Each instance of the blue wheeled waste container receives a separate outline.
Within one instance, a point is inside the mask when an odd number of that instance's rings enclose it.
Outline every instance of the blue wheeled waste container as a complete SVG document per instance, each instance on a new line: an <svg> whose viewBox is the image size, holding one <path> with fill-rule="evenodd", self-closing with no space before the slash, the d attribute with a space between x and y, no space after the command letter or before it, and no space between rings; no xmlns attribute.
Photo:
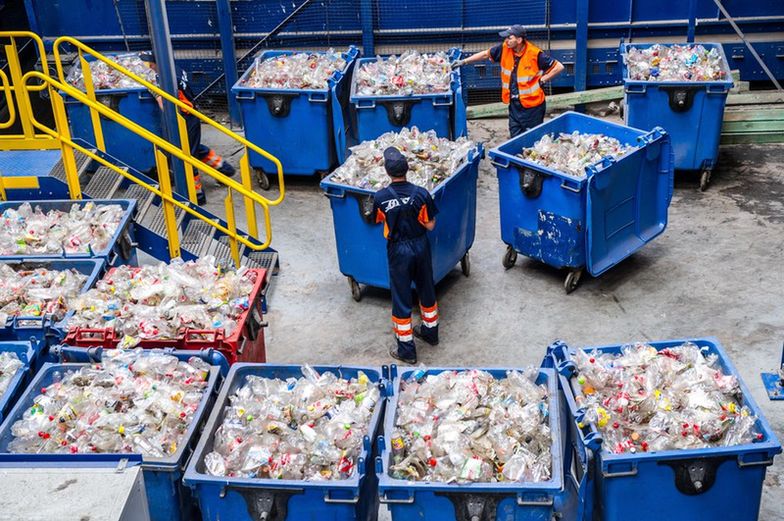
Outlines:
<svg viewBox="0 0 784 521"><path fill-rule="evenodd" d="M74 205L84 206L89 203L99 206L106 205L117 205L122 208L123 214L117 228L105 248L93 250L89 253L68 253L64 251L57 253L8 255L4 256L0 255L0 261L6 260L31 259L54 259L101 258L107 261L108 265L114 267L122 265L137 265L137 257L134 221L137 201L130 199L85 199L83 200L44 200L22 201L0 202L0 218L4 217L6 211L10 209L17 210L24 202L28 202L34 210L39 207L44 214L50 211L60 211L67 214ZM4 234L0 228L0 237Z"/></svg>
<svg viewBox="0 0 784 521"><path fill-rule="evenodd" d="M501 238L508 247L502 264L508 269L514 265L518 252L556 268L569 270L565 283L566 292L574 291L585 268L592 276L598 276L645 245L663 232L666 227L673 188L672 154L669 135L659 128L647 132L615 124L573 112L567 112L504 143L488 153L498 172ZM599 163L586 167L586 176L580 178L553 170L518 156L524 148L531 147L546 134L575 132L603 134L638 148L617 159L605 158Z"/></svg>
<svg viewBox="0 0 784 521"><path fill-rule="evenodd" d="M571 470L572 454L565 448L569 445L556 376L552 369L540 369L537 384L545 386L548 391L548 419L552 437L551 453L552 457L551 480L535 483L447 483L403 480L390 477L392 454L390 437L395 428L401 382L410 378L415 372L424 371L424 376L463 370L454 368L425 368L404 370L399 376L395 375L397 368L393 366L393 392L388 404L384 424L385 436L378 439L380 456L376 458L376 472L378 476L380 503L388 505L393 521L421 520L426 521L457 521L471 519L480 519L490 521L548 521L555 518L578 521L590 521L581 513L584 506L579 495L579 484ZM483 369L497 379L505 378L508 369Z"/></svg>
<svg viewBox="0 0 784 521"><path fill-rule="evenodd" d="M330 176L321 181L321 187L330 200L337 247L337 254L340 271L348 277L354 299L360 301L361 295L360 284L386 289L390 288L386 240L383 235L383 225L375 222L375 217L372 213L374 191L337 183ZM470 265L468 253L473 243L475 234L477 187L479 164L484 154L484 147L480 144L470 151L466 160L455 173L436 187L431 194L439 212L435 230L428 232L432 256L434 282L439 283L459 262L465 276L469 275Z"/></svg>
<svg viewBox="0 0 784 521"><path fill-rule="evenodd" d="M754 521L758 519L762 489L767 467L773 464L773 457L782 452L782 447L742 379L716 338L646 342L658 351L691 342L703 349L704 355L718 355L717 363L724 373L737 377L742 393L742 402L757 418L756 427L762 438L752 443L725 447L614 454L603 448L601 434L595 425L584 420L584 409L578 408L576 398L579 394L578 372L573 357L574 350L561 341L551 345L548 352L559 375L560 383L572 422L576 424L581 444L594 454L595 504L601 521L657 521L672 519ZM620 353L622 345L584 348L604 353Z"/></svg>
<svg viewBox="0 0 784 521"><path fill-rule="evenodd" d="M212 450L215 432L223 422L226 408L230 403L230 397L252 376L283 379L302 377L301 366L239 363L232 366L185 473L184 483L192 489L200 507L204 521L230 520L235 521L255 521L261 519L273 519L280 521L316 520L323 521L375 521L378 513L377 482L370 466L373 460L371 440L379 433L387 391L387 384L380 368L333 366L314 366L318 373L330 372L341 378L355 378L361 370L371 381L379 386L381 396L372 416L361 454L349 479L313 481L235 477L214 477L206 473L204 458Z"/></svg>
<svg viewBox="0 0 784 521"><path fill-rule="evenodd" d="M255 70L252 64L231 89L241 108L246 138L279 159L286 175L308 176L318 173L326 174L346 157L348 119L345 105L349 90L349 79L359 52L356 47L352 46L342 55L347 63L342 71L335 71L329 81L329 87L320 89L290 89L256 88L243 85ZM250 151L250 165L258 172L263 188L269 188L266 173L277 173L273 163L256 152ZM291 55L302 51L287 50L283 51L264 51L253 63L258 63L284 55Z"/></svg>
<svg viewBox="0 0 784 521"><path fill-rule="evenodd" d="M29 381L31 376L35 373L35 364L40 353L41 343L34 339L29 341L0 342L0 353L15 353L18 358L23 365L19 369L11 378L5 389L0 395L0 424L14 404L19 395Z"/></svg>
<svg viewBox="0 0 784 521"><path fill-rule="evenodd" d="M67 331L67 321L74 312L68 311L63 319L58 321L51 315L23 316L25 315L8 316L4 323L0 323L0 340L27 340L34 339L41 342L43 351L53 343L62 339ZM15 271L43 268L50 270L61 270L73 269L87 276L86 280L82 288L81 293L87 292L105 272L105 261L101 259L91 259L57 260L32 258L34 259L0 260L0 263L11 265ZM37 357L35 364L39 363L42 357Z"/></svg>
<svg viewBox="0 0 784 521"><path fill-rule="evenodd" d="M110 89L95 89L96 100L158 136L162 136L161 110L151 92L144 86ZM101 117L102 130L107 153L129 166L142 172L147 172L156 166L153 144L115 122ZM64 95L64 99L72 137L82 139L91 144L96 144L89 108L83 103ZM128 53L107 53L109 58ZM94 57L88 55L84 57L88 62L95 61Z"/></svg>
<svg viewBox="0 0 784 521"><path fill-rule="evenodd" d="M724 79L716 81L652 81L630 80L625 56L630 48L645 49L655 44L621 44L622 64L622 75L624 83L625 123L631 127L648 130L658 126L663 128L670 134L675 161L675 170L702 170L701 189L705 189L710 179L710 172L714 168L718 155L724 109L728 94L733 85L730 69L721 44L699 42L707 50L716 49L721 56L724 74Z"/></svg>
<svg viewBox="0 0 784 521"><path fill-rule="evenodd" d="M151 521L191 521L195 514L189 491L182 484L182 474L192 450L193 445L214 398L214 393L220 381L219 366L211 367L207 385L200 402L181 444L173 455L165 458L150 458L137 453L45 454L13 454L8 451L8 444L13 439L12 427L32 406L41 389L53 383L55 377L60 377L68 371L75 371L93 364L66 363L58 364L47 363L40 370L0 427L0 468L31 468L55 466L61 468L72 466L82 468L108 465L120 468L130 465L142 465ZM192 356L196 356L211 364L210 358L198 351L172 351L166 353L186 361Z"/></svg>
<svg viewBox="0 0 784 521"><path fill-rule="evenodd" d="M384 95L370 96L357 94L357 75L352 79L350 103L352 107L352 129L357 142L374 140L383 134L391 131L398 132L405 127L418 127L421 131L434 130L438 136L454 140L467 135L466 98L460 68L452 72L450 91L441 93L404 95ZM448 51L450 62L461 58L462 54L459 49L454 48ZM377 61L378 57L357 59L357 69L364 64Z"/></svg>

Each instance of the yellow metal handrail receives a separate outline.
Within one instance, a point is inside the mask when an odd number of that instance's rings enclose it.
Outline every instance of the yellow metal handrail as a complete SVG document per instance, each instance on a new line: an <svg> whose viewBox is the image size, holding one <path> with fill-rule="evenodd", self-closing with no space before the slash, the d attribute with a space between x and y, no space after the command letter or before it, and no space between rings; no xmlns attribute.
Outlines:
<svg viewBox="0 0 784 521"><path fill-rule="evenodd" d="M68 36L62 36L55 41L53 45L54 62L61 83L67 83L60 50L61 46L66 43L71 45L77 49L83 75L85 79L85 91L90 101L96 102L95 91L89 64L85 58L84 53L88 54L124 75L135 81L187 113L192 114L206 124L245 146L245 153L241 163L248 160L249 149L272 161L276 168L279 184L279 194L277 198L271 199L264 198L270 206L275 206L281 203L285 196L285 189L282 165L278 159L266 151L203 114L193 107L187 104L158 87L123 67L102 54L76 39ZM93 123L96 139L101 144L98 148L104 151L103 144L103 138L97 113L91 110L93 114ZM181 142L187 143L187 133L184 120L178 110L178 124ZM229 178L214 170L217 175L207 172L214 178L225 184Z"/></svg>
<svg viewBox="0 0 784 521"><path fill-rule="evenodd" d="M31 80L39 80L48 86L57 128L53 129L36 120L29 103L25 105L27 116L32 125L60 143L71 198L82 198L75 164L74 149L87 156L158 196L162 199L164 218L168 234L169 250L171 258L181 256L175 212L176 207L209 224L229 237L229 243L235 263L239 265L240 261L238 245L242 244L254 251L260 251L269 247L272 237L269 209L270 201L250 189L250 173L247 157L243 157L240 165L242 184L217 172L214 168L194 158L174 145L100 103L91 99L82 91L39 72L31 71L23 76L22 87L32 87L26 91L28 99L33 86L28 85ZM138 178L71 139L63 97L61 92L84 104L102 116L120 125L154 145L158 172L160 189ZM204 216L173 197L166 153L224 183L228 187L227 206L227 227ZM233 192L239 193L245 201L261 205L265 223L265 242L258 244L253 242L238 233L233 215ZM253 221L248 221L249 231L256 227L254 206Z"/></svg>
<svg viewBox="0 0 784 521"><path fill-rule="evenodd" d="M0 130L9 128L14 124L16 116L15 107L13 100L13 89L9 82L6 74L0 69L0 85L1 83L9 114L9 118L7 122L3 123L0 123Z"/></svg>

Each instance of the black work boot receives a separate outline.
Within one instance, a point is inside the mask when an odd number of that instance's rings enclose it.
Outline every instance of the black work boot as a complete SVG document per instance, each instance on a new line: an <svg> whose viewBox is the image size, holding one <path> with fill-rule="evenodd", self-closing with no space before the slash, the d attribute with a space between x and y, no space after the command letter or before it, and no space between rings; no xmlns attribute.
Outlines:
<svg viewBox="0 0 784 521"><path fill-rule="evenodd" d="M436 346L439 344L437 328L424 328L423 326L419 325L413 327L413 334L415 337L420 339L432 346ZM435 334L429 331L433 329L436 329Z"/></svg>

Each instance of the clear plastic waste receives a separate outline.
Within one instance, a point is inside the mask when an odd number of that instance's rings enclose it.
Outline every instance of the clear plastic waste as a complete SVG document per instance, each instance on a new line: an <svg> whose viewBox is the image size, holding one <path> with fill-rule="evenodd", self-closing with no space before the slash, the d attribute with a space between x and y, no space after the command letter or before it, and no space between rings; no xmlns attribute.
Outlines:
<svg viewBox="0 0 784 521"><path fill-rule="evenodd" d="M5 393L11 381L20 369L22 369L24 365L15 352L0 352L0 397Z"/></svg>
<svg viewBox="0 0 784 521"><path fill-rule="evenodd" d="M618 139L601 134L588 134L575 131L571 133L546 134L530 147L523 149L518 156L554 170L580 178L586 177L585 168L598 162L605 157L620 158L638 147L620 143Z"/></svg>
<svg viewBox="0 0 784 521"><path fill-rule="evenodd" d="M388 434L392 449L390 473L396 479L453 483L478 482L542 482L550 479L552 470L552 437L549 425L549 397L546 387L535 383L539 371L531 368L522 371L508 370L505 378L495 379L490 373L478 370L448 371L428 376L424 369L417 370L401 386L395 420L395 430Z"/></svg>
<svg viewBox="0 0 784 521"><path fill-rule="evenodd" d="M618 355L579 350L574 354L578 372L574 380L579 391L576 402L587 411L584 423L593 423L602 432L604 449L617 454L732 446L761 440L764 436L755 428L756 418L751 410L743 404L741 390L736 376L723 373L716 355L706 353L695 344L687 343L658 351L651 346L641 343L624 346Z"/></svg>
<svg viewBox="0 0 784 521"><path fill-rule="evenodd" d="M240 86L255 88L288 89L328 89L328 79L337 71L342 71L346 65L346 61L341 54L331 49L325 53L299 53L288 55L274 56L262 61L259 56L251 66L252 72L243 82Z"/></svg>
<svg viewBox="0 0 784 521"><path fill-rule="evenodd" d="M108 247L118 228L124 214L123 207L115 204L97 205L92 202L72 205L70 211L50 210L44 213L38 205L34 208L27 201L15 209L7 208L0 217L0 256L71 253L88 254L104 250Z"/></svg>
<svg viewBox="0 0 784 521"><path fill-rule="evenodd" d="M227 337L233 334L240 318L250 307L249 299L256 280L257 272L241 268L236 270L220 267L212 256L208 256L187 262L175 258L170 264L161 263L138 268L126 266L118 267L96 283L95 288L72 300L70 304L75 313L69 323L70 327L113 329L122 337L121 346L131 347L146 339L176 339L183 328L203 330L224 330Z"/></svg>
<svg viewBox="0 0 784 521"><path fill-rule="evenodd" d="M711 81L726 80L726 71L723 65L721 54L715 48L707 49L702 45L666 45L656 44L644 49L629 48L626 58L629 80L658 81L676 81L680 82L697 81Z"/></svg>
<svg viewBox="0 0 784 521"><path fill-rule="evenodd" d="M87 280L88 276L73 269L59 270L50 270L42 267L32 268L25 265L9 264L0 263L0 327L4 327L9 317L21 316L26 317L37 317L50 316L55 320L62 320L69 309L69 303L79 295Z"/></svg>
<svg viewBox="0 0 784 521"><path fill-rule="evenodd" d="M134 80L119 72L103 62L98 60L89 62L93 85L96 90L113 89L146 88ZM157 73L151 69L147 63L141 60L138 53L126 53L107 57L116 63L150 83L157 85ZM84 77L79 61L68 73L67 82L82 90L85 90Z"/></svg>
<svg viewBox="0 0 784 521"><path fill-rule="evenodd" d="M104 351L101 364L85 365L81 368L56 375L53 382L40 390L33 403L11 427L12 439L7 447L10 453L139 453L150 458L164 458L175 454L185 441L184 437L198 409L208 382L210 365L195 356L186 362L156 350L115 350Z"/></svg>
<svg viewBox="0 0 784 521"><path fill-rule="evenodd" d="M360 370L356 378L341 378L330 372L319 373L307 365L302 368L302 377L283 380L249 375L244 383L229 399L229 404L224 408L222 422L215 432L213 450L205 456L204 464L208 474L216 476L320 481L346 479L354 473L362 449L364 437L373 434L368 432L373 412L380 398L379 388Z"/></svg>
<svg viewBox="0 0 784 521"><path fill-rule="evenodd" d="M364 63L356 70L356 94L362 96L402 95L446 93L450 91L451 74L450 61L446 52L438 52L431 54L421 54L415 50L409 50L399 56L392 56L388 58L377 57L376 61Z"/></svg>
<svg viewBox="0 0 784 521"><path fill-rule="evenodd" d="M336 169L330 179L334 182L376 191L389 185L390 179L384 168L383 152L387 147L394 146L400 150L407 159L409 164L408 181L431 191L458 170L467 159L469 152L475 148L476 144L466 138L459 138L455 142L444 138L439 138L434 131L421 132L417 127L403 128L399 133L387 132L375 140L363 142L351 148L351 154L342 166Z"/></svg>

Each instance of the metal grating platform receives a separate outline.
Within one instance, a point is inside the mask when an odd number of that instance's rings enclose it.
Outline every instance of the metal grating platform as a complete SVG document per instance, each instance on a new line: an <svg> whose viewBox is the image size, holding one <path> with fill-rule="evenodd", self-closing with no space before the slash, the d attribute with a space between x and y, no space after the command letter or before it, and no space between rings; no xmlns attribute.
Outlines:
<svg viewBox="0 0 784 521"><path fill-rule="evenodd" d="M61 157L61 153L59 149L57 150L8 150L0 151L0 174L7 177L43 176L50 175L50 173L57 164Z"/></svg>
<svg viewBox="0 0 784 521"><path fill-rule="evenodd" d="M77 169L77 173L80 177L85 172L91 161L89 157L77 151L74 151ZM62 157L61 157L54 166L49 173L49 175L61 181L66 182L66 177Z"/></svg>
<svg viewBox="0 0 784 521"><path fill-rule="evenodd" d="M187 226L181 244L182 248L198 257L204 256L210 248L215 229L209 223L196 219L192 219Z"/></svg>
<svg viewBox="0 0 784 521"><path fill-rule="evenodd" d="M165 220L163 214L163 206L155 205L150 205L149 210L141 217L145 222L143 224L152 232L162 237L167 237L167 234ZM179 230L185 214L182 209L176 208L175 210L176 224Z"/></svg>
<svg viewBox="0 0 784 521"><path fill-rule="evenodd" d="M119 188L123 180L122 176L107 167L100 166L92 176L82 192L94 199L108 199L112 198Z"/></svg>
<svg viewBox="0 0 784 521"><path fill-rule="evenodd" d="M138 185L134 184L127 188L123 194L118 196L117 198L130 199L137 199L137 220L141 223L150 206L155 196L155 194Z"/></svg>
<svg viewBox="0 0 784 521"><path fill-rule="evenodd" d="M277 273L278 267L278 252L262 252L250 252L247 256L242 258L242 265L252 268L262 268L267 270L272 274Z"/></svg>

